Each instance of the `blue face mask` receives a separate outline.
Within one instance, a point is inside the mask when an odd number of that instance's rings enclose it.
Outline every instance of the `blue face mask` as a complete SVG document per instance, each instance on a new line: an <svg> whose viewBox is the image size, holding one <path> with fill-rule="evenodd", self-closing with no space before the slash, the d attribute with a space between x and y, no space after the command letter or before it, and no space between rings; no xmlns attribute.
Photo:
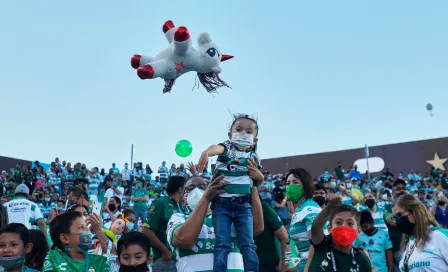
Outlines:
<svg viewBox="0 0 448 272"><path fill-rule="evenodd" d="M17 255L19 256L5 257L0 257L0 266L7 270L10 270L24 265L25 261L25 259L24 255Z"/></svg>

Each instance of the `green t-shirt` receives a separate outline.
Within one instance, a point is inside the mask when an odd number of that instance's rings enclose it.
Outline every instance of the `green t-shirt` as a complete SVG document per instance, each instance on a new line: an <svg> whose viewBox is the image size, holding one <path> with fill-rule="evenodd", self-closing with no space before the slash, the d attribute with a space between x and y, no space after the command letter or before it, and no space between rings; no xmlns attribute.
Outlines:
<svg viewBox="0 0 448 272"><path fill-rule="evenodd" d="M344 178L344 171L342 167L338 167L334 169L335 172L338 179L341 180Z"/></svg>
<svg viewBox="0 0 448 272"><path fill-rule="evenodd" d="M160 241L169 249L166 237L167 225L169 220L173 214L178 213L183 213L179 205L175 200L170 197L166 196L167 197L162 197L154 201L149 208L147 217L143 226L152 230ZM157 259L161 258L162 254L160 251L153 247L153 259L154 263Z"/></svg>
<svg viewBox="0 0 448 272"><path fill-rule="evenodd" d="M42 272L61 272L65 271L76 272L111 272L109 265L107 263L107 258L103 256L99 255L92 254L88 254L88 266L86 262L87 258L81 261L77 261L72 259L66 254L59 249L55 249L48 252L46 257L44 261Z"/></svg>
<svg viewBox="0 0 448 272"><path fill-rule="evenodd" d="M144 189L134 189L131 194L132 197L139 198L146 196L149 196L149 191L143 188ZM147 210L147 201L133 201L134 203L133 209L136 210Z"/></svg>
<svg viewBox="0 0 448 272"><path fill-rule="evenodd" d="M264 222L264 231L253 239L257 247L256 253L259 259L259 265L278 265L280 261L280 258L277 253L275 243L275 236L274 232L283 226L282 222L275 211L266 202L262 201L263 216Z"/></svg>
<svg viewBox="0 0 448 272"><path fill-rule="evenodd" d="M332 239L331 235L327 235L322 242L318 245L314 245L314 254L310 266L313 272L333 272L334 270L333 264L331 256L331 252L333 252L336 265L336 270L343 272L353 271L352 269L358 268L358 271L363 272L370 272L372 269L372 265L370 260L364 252L365 251L355 250L355 254L356 268L352 263L352 258L351 254L347 254L340 251L332 247Z"/></svg>

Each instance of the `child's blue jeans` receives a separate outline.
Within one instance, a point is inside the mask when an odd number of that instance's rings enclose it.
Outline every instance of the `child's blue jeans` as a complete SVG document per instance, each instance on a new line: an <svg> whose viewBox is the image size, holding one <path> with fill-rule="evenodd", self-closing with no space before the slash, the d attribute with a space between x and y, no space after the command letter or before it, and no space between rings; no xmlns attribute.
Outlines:
<svg viewBox="0 0 448 272"><path fill-rule="evenodd" d="M231 226L233 222L236 231L238 243L238 247L243 257L244 267L244 271L258 272L259 261L256 252L256 247L253 238L253 220L252 211L250 203L250 195L240 197L216 197L211 206L212 214L212 219L216 240L214 248L214 258L213 271L227 271L227 265L228 255L231 250Z"/></svg>

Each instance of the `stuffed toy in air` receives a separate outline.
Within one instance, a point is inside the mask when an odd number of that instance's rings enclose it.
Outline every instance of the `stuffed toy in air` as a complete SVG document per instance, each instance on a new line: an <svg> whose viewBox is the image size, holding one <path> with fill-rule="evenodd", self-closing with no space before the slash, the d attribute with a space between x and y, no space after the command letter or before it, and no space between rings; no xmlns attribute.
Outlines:
<svg viewBox="0 0 448 272"><path fill-rule="evenodd" d="M198 79L207 91L211 93L216 91L219 87L229 87L219 76L222 70L220 66L220 63L229 59L233 58L233 56L222 54L217 45L213 43L208 33L200 33L197 41L198 47L194 48L187 28L182 26L175 28L173 21L166 21L163 26L163 31L169 43L168 47L153 57L140 55L134 55L131 59L131 66L137 70L137 75L142 79L146 79L161 78L165 80L164 93L170 92L177 78L186 73L192 71L197 72Z"/></svg>

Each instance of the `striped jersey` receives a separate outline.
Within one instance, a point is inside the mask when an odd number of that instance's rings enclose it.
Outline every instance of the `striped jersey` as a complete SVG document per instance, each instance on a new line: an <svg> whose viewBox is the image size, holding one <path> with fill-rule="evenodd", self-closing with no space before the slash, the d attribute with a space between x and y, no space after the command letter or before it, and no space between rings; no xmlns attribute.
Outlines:
<svg viewBox="0 0 448 272"><path fill-rule="evenodd" d="M168 178L168 168L166 166L162 165L163 166L159 167L158 172L159 170L159 176L162 180L163 178L166 179Z"/></svg>
<svg viewBox="0 0 448 272"><path fill-rule="evenodd" d="M174 232L176 229L184 224L188 217L188 215L177 213L172 215L168 223L167 234L167 240L175 260L177 260L176 265L178 272L213 272L213 255L215 242L216 240L211 216L205 217L203 225L198 238L195 243L194 247L190 249L183 249L175 248L172 244ZM227 265L228 271L237 272L243 272L244 270L243 258L239 251L237 241L236 232L234 227L232 224L231 231L231 248L228 257Z"/></svg>
<svg viewBox="0 0 448 272"><path fill-rule="evenodd" d="M98 173L96 173L93 178L89 176L88 178L89 180L89 191L88 189L89 196L94 195L98 196L98 189L100 185L101 181L100 176Z"/></svg>
<svg viewBox="0 0 448 272"><path fill-rule="evenodd" d="M289 233L290 239L293 240L296 245L298 254L302 262L308 259L308 255L310 247L310 238L308 233L311 229L312 224L314 220L317 216L321 209L317 203L311 199L304 199L293 213L290 226ZM323 228L326 235L327 226Z"/></svg>
<svg viewBox="0 0 448 272"><path fill-rule="evenodd" d="M371 213L374 220L374 227L385 231L389 231L388 230L385 220L384 210L381 207L380 209L377 205L377 211L375 212L371 212L370 210ZM358 209L359 212L361 212L365 210L369 210L367 206L359 206Z"/></svg>
<svg viewBox="0 0 448 272"><path fill-rule="evenodd" d="M229 184L222 188L227 192L219 195L222 197L226 197L241 196L250 194L253 183L252 179L250 178L247 166L249 158L253 159L257 158L259 162L260 160L258 156L254 151L241 151L235 148L229 140L219 144L225 148L223 154L218 156L215 171L218 171L218 175L224 175L223 181L229 182Z"/></svg>
<svg viewBox="0 0 448 272"><path fill-rule="evenodd" d="M58 177L58 174L49 170L48 173L49 179L48 181L49 185L53 185L56 190L59 191L60 187L61 179L59 175ZM58 184L59 182L59 185L55 185L53 184Z"/></svg>

